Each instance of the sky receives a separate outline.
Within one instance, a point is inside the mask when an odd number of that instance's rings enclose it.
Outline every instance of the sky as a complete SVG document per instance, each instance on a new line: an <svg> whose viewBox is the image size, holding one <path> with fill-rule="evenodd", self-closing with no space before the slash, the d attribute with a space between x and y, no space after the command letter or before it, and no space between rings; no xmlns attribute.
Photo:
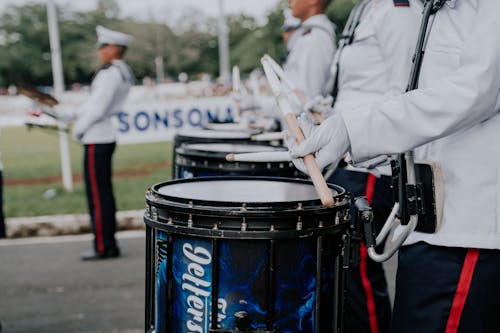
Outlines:
<svg viewBox="0 0 500 333"><path fill-rule="evenodd" d="M170 19L174 22L176 17L189 12L190 8L195 8L205 13L209 16L215 16L219 14L218 0L116 0L120 6L121 16L131 16L141 20L148 20L152 18L158 21L168 22ZM277 4L280 0L224 0L225 13L244 13L256 17L260 23L264 23L267 12ZM52 0L59 4L74 10L88 10L96 7L97 0ZM46 3L47 0L0 0L0 13L3 12L8 5L34 3Z"/></svg>

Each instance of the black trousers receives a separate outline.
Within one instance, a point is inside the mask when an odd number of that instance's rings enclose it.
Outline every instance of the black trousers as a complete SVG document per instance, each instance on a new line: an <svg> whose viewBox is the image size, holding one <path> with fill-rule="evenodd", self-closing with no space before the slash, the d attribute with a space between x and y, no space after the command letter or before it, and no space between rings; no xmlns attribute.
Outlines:
<svg viewBox="0 0 500 333"><path fill-rule="evenodd" d="M399 333L453 333L457 332L466 333L489 333L500 332L500 250L473 249L436 246L422 242L400 248L396 284L396 291L392 327L390 332Z"/></svg>
<svg viewBox="0 0 500 333"><path fill-rule="evenodd" d="M382 264L373 261L368 257L366 247L361 243L359 266L349 268L346 281L347 297L345 308L344 332L349 333L389 333L391 317L391 306L385 274ZM339 185L347 190L353 197L366 196L374 211L374 220L377 232L381 229L392 209L393 204L392 199L391 178L386 176L378 178L370 174L360 172L348 171L338 168L328 182Z"/></svg>
<svg viewBox="0 0 500 333"><path fill-rule="evenodd" d="M3 174L1 170L0 171L0 238L5 238L6 236L6 232L4 215L3 206Z"/></svg>
<svg viewBox="0 0 500 333"><path fill-rule="evenodd" d="M115 238L116 226L116 208L112 185L112 158L115 148L116 143L108 144L90 144L84 146L84 175L88 207L89 212L92 224L92 228L94 235L94 246L96 251L101 254L108 250L117 247Z"/></svg>

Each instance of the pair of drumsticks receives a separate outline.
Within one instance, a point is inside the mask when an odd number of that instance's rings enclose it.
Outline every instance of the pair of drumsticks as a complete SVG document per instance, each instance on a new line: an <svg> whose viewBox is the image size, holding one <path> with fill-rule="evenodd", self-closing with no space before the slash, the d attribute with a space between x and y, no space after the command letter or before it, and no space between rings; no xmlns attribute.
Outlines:
<svg viewBox="0 0 500 333"><path fill-rule="evenodd" d="M277 102L290 131L297 143L301 143L306 139L298 123L292 108L285 94L283 85L286 85L300 100L303 104L307 102L307 97L300 92L287 78L281 67L268 55L264 55L261 60L264 71ZM308 154L302 158L309 173L311 179L323 205L326 207L332 207L335 203L331 192L315 159L314 154ZM312 113L321 124L323 117L318 113Z"/></svg>

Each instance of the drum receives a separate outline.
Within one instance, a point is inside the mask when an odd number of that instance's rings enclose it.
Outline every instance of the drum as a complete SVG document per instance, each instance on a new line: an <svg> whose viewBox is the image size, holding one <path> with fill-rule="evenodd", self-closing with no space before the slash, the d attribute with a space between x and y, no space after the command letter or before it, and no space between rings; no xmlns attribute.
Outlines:
<svg viewBox="0 0 500 333"><path fill-rule="evenodd" d="M349 222L348 210L350 198L341 187L329 185L336 204L330 208L323 208L312 184L306 180L260 177L207 177L171 181L152 186L146 194L147 208L144 218L146 229L146 331L159 333L218 332L274 332L329 333L340 331L344 296L342 258L343 241Z"/></svg>
<svg viewBox="0 0 500 333"><path fill-rule="evenodd" d="M176 149L184 144L201 143L233 143L237 144L239 143L260 145L281 146L282 144L282 140L259 141L251 141L252 136L260 133L261 132L256 130L254 131L249 129L245 131L218 131L203 129L190 129L180 131L175 135L174 139L173 156L172 160L175 164L176 156ZM175 176L174 171L172 176Z"/></svg>
<svg viewBox="0 0 500 333"><path fill-rule="evenodd" d="M293 178L301 175L294 166L292 162L284 160L279 162L228 162L225 157L229 154L263 152L282 152L288 150L283 147L262 146L247 144L210 143L212 144L193 144L183 145L176 149L176 157L174 167L174 177L177 179L210 176L262 176L289 177Z"/></svg>

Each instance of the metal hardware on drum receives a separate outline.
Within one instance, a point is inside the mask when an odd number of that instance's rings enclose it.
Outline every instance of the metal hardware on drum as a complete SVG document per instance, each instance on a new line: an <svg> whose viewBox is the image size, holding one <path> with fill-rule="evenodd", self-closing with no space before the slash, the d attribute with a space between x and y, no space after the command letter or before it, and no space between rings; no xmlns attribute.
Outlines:
<svg viewBox="0 0 500 333"><path fill-rule="evenodd" d="M328 185L337 204L330 208L323 207L312 184L306 180L263 177L208 177L206 178L177 180L155 185L146 193L147 207L144 219L146 226L146 332L171 333L197 331L204 333L274 333L288 331L307 333L324 333L341 332L344 295L344 262L342 255L349 222L346 218L351 198L341 187ZM152 219L154 208L158 213L157 219ZM217 196L213 197L213 189L217 189Z"/></svg>

